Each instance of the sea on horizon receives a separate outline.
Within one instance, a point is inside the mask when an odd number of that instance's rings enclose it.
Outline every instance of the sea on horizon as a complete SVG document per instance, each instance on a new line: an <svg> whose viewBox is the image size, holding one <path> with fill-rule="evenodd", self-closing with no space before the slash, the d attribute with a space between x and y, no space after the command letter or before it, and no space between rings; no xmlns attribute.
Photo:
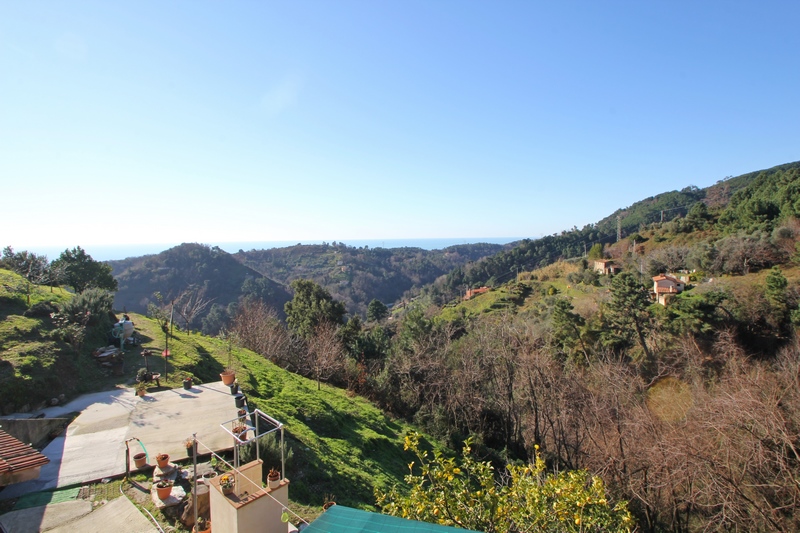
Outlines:
<svg viewBox="0 0 800 533"><path fill-rule="evenodd" d="M377 248L391 248L414 247L429 250L441 249L455 245L480 243L505 244L521 240L521 237L510 238L440 238L406 239L347 239L331 241L321 240L278 241L228 242L216 242L202 243L211 246L216 246L229 253L235 253L241 250L246 251L288 247L300 244L307 245L337 242L358 248L362 247ZM96 260L103 261L116 260L153 254L157 254L180 244L176 243L170 244L99 245L81 245L82 248ZM68 247L46 246L28 249L28 251L40 254L45 254L51 260L55 259Z"/></svg>

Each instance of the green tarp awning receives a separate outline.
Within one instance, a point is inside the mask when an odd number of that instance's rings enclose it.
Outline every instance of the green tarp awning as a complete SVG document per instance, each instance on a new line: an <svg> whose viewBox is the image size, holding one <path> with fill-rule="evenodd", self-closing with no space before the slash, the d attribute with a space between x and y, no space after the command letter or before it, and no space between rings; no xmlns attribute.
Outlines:
<svg viewBox="0 0 800 533"><path fill-rule="evenodd" d="M303 530L303 533L450 533L480 533L474 531L404 519L392 516L359 510L339 505L334 505Z"/></svg>

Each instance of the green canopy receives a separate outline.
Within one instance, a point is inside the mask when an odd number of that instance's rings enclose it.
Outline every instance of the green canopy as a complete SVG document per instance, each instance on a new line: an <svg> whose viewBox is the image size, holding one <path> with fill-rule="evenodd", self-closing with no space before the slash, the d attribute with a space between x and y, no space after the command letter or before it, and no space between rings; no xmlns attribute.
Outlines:
<svg viewBox="0 0 800 533"><path fill-rule="evenodd" d="M312 523L301 532L306 533L448 533L480 533L475 531L405 519L392 516L359 510L339 505L333 505Z"/></svg>

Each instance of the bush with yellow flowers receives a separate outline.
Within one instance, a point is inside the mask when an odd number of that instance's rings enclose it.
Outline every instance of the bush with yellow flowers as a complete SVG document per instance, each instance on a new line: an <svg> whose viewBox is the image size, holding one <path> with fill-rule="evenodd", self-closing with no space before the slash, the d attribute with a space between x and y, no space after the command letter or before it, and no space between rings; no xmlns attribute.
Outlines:
<svg viewBox="0 0 800 533"><path fill-rule="evenodd" d="M385 513L395 516L492 533L553 532L629 532L635 524L625 502L609 503L602 480L582 470L551 474L545 473L545 462L537 452L534 463L526 466L509 466L501 483L490 463L475 460L471 455L471 439L465 442L461 464L436 450L430 458L429 452L420 449L420 434L412 433L406 436L404 448L413 452L419 460L409 464L409 473L405 478L409 491L401 491L396 487L385 493L376 492L377 503Z"/></svg>

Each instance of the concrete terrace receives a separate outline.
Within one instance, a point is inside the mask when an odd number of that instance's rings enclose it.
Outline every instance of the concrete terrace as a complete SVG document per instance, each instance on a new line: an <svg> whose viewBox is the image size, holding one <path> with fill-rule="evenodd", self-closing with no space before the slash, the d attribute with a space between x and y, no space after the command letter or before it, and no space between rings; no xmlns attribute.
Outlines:
<svg viewBox="0 0 800 533"><path fill-rule="evenodd" d="M136 397L134 389L122 388L82 396L67 404L42 410L46 417L58 417L73 412L81 413L68 427L64 434L53 440L42 452L51 462L44 466L38 479L8 486L0 492L0 499L16 498L24 494L98 480L125 474L125 440L136 437L141 440L150 456L149 464L155 464L155 454L168 453L173 461L187 458L184 440L195 432L199 441L215 451L230 450L233 446L233 438L220 427L221 423L236 417L237 409L228 387L219 382L202 385L196 385L189 390L173 389L149 393L144 397ZM142 450L134 440L131 445L131 457ZM201 447L199 453L209 453ZM135 469L131 458L131 470Z"/></svg>

